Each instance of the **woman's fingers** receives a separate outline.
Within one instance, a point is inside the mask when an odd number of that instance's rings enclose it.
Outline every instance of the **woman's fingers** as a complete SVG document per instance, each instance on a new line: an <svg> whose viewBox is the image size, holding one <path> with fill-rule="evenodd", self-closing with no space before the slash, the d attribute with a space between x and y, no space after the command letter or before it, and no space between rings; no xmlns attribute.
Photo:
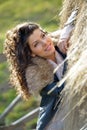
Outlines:
<svg viewBox="0 0 87 130"><path fill-rule="evenodd" d="M58 42L58 46L61 52L62 51L64 53L66 53L69 46L69 43L67 39L63 39Z"/></svg>

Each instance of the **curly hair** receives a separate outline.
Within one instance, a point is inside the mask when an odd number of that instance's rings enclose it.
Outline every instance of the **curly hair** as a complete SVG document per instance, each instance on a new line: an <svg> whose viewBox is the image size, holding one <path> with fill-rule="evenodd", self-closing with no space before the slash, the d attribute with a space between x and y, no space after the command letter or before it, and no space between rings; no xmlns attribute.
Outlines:
<svg viewBox="0 0 87 130"><path fill-rule="evenodd" d="M25 99L29 99L28 98L30 94L29 93L29 89L27 85L25 74L25 71L28 65L31 64L32 64L31 57L31 51L27 41L29 36L33 33L34 30L40 28L40 26L38 24L34 23L27 22L27 23L20 24L16 26L16 27L11 30L8 31L6 37L6 39L4 45L4 52L7 58L7 60L9 64L10 76L10 80L11 84L15 87L18 93L22 93L21 94Z"/></svg>

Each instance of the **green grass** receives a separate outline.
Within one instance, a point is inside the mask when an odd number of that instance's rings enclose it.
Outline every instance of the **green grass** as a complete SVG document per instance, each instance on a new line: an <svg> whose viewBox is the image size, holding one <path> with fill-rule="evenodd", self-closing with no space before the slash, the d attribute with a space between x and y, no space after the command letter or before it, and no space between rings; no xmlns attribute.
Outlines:
<svg viewBox="0 0 87 130"><path fill-rule="evenodd" d="M35 1L29 0L3 0L5 1L0 0L0 51L1 53L3 49L3 45L5 38L6 32L13 27L19 23L21 23L27 21L31 21L39 23L40 25L48 31L52 31L57 29L58 27L59 21L58 16L58 12L59 14L61 4L61 0L56 1L54 0L33 0Z"/></svg>
<svg viewBox="0 0 87 130"><path fill-rule="evenodd" d="M59 25L59 20L58 15L61 8L61 4L62 4L61 0L0 0L0 53L4 52L3 51L3 44L5 39L6 33L8 30L12 28L19 23L25 22L27 21L31 21L39 23L45 30L49 31L53 31L57 29ZM33 109L39 105L35 99L36 98L31 97L29 101L27 102L20 102L12 111L6 118L5 121L6 124L10 124L12 121L16 120ZM15 96L16 98L16 93L14 89L12 91L12 89L5 93L0 93L0 115L4 110L14 98ZM7 70L7 63L5 62L1 64L0 65L0 84L5 83L9 78L9 74ZM36 119L35 119L29 123L26 124L26 130L28 130L34 127L36 123Z"/></svg>
<svg viewBox="0 0 87 130"><path fill-rule="evenodd" d="M0 64L0 84L2 84L9 80L9 76L8 78L9 72L8 71L6 62L4 62Z"/></svg>

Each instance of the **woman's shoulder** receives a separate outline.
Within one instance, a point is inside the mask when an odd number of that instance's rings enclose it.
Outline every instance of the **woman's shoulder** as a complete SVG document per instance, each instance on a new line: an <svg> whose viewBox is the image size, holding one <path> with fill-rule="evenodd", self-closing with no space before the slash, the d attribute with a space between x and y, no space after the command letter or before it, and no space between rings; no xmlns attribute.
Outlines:
<svg viewBox="0 0 87 130"><path fill-rule="evenodd" d="M43 59L39 57L35 57L37 58L33 58L33 60L34 64L30 65L27 67L25 75L28 87L31 92L32 93L36 95L37 93L38 95L41 90L43 88L51 82L53 81L54 77L53 72L53 68L52 67L47 60Z"/></svg>

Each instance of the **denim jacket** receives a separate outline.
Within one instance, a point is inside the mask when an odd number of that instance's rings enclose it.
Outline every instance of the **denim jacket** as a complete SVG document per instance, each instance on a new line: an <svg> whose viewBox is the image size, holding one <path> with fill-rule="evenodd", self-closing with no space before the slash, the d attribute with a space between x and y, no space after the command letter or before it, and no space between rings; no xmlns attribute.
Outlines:
<svg viewBox="0 0 87 130"><path fill-rule="evenodd" d="M59 103L60 105L61 99L60 92L63 90L64 86L64 84L61 85L61 87L56 87L49 95L47 94L49 90L50 90L56 85L59 80L56 75L55 73L54 77L54 81L53 82L49 84L41 90L40 94L42 98L41 100L40 107L40 111L37 124L36 130L44 130L47 125L50 121L58 109ZM66 56L66 55L60 52L60 51L57 46L55 47L58 52L60 53L63 58L64 60ZM63 73L65 72L66 68L66 63L64 63Z"/></svg>

